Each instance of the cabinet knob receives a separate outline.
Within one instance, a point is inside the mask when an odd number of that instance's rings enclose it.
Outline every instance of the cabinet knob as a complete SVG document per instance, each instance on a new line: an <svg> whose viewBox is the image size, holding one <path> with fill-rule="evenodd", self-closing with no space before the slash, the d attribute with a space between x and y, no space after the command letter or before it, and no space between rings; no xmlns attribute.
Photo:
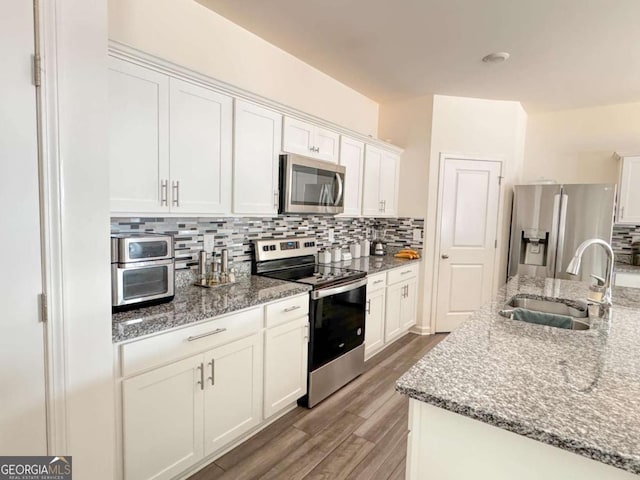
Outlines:
<svg viewBox="0 0 640 480"><path fill-rule="evenodd" d="M448 259L449 257L449 255L447 254L442 254L441 257L443 259Z"/></svg>

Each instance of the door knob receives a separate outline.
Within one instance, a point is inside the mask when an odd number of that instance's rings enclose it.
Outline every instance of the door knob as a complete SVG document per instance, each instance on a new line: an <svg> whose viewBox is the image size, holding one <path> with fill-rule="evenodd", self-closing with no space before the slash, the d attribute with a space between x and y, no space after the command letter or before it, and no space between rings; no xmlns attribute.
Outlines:
<svg viewBox="0 0 640 480"><path fill-rule="evenodd" d="M446 254L442 254L441 257L443 259L448 259L449 257L450 256Z"/></svg>

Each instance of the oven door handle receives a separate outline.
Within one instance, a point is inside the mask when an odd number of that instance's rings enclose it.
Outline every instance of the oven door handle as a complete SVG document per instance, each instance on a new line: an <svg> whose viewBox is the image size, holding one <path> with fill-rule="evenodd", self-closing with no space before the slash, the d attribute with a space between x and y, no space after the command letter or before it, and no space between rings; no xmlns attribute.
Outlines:
<svg viewBox="0 0 640 480"><path fill-rule="evenodd" d="M365 277L356 281L334 287L323 289L315 290L311 291L311 299L315 300L338 294L344 293L349 291L357 289L367 284L367 278Z"/></svg>

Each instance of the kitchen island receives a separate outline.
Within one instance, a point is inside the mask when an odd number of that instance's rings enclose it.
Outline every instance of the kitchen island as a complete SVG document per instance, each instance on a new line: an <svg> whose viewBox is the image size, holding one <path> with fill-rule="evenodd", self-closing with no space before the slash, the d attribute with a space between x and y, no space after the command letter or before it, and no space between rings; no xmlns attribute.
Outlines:
<svg viewBox="0 0 640 480"><path fill-rule="evenodd" d="M494 300L482 308L398 380L397 389L410 397L410 436L407 468L408 478L417 479L512 479L634 479L640 472L640 289L613 288L614 305L608 318L595 320L591 330L577 331L530 324L504 318L497 313L512 296L521 293L577 300L586 298L588 284L573 281L516 277L499 290Z"/></svg>

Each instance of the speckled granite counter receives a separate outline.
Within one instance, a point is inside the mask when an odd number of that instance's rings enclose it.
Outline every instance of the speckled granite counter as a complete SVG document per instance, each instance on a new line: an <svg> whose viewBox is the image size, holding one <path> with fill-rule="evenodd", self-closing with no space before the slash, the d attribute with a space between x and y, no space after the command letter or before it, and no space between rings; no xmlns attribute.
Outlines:
<svg viewBox="0 0 640 480"><path fill-rule="evenodd" d="M521 293L576 299L585 299L588 284L577 282L551 279L543 280L516 277L501 289L495 299L470 317L459 329L451 334L398 380L396 389L413 398L640 475L640 289L614 288L614 305L609 322L605 321L595 330L573 331L515 321L503 318L497 313L514 294Z"/></svg>
<svg viewBox="0 0 640 480"><path fill-rule="evenodd" d="M384 256L376 256L362 257L357 259L353 259L349 261L332 263L332 265L355 270L367 272L370 275L396 268L412 263L420 262L420 259L412 260L408 259L396 258L392 255L386 255Z"/></svg>
<svg viewBox="0 0 640 480"><path fill-rule="evenodd" d="M620 263L616 263L614 268L615 272L624 273L631 273L640 274L640 266L636 265L626 264Z"/></svg>
<svg viewBox="0 0 640 480"><path fill-rule="evenodd" d="M183 326L229 313L309 291L310 287L300 284L256 276L250 276L231 285L209 289L192 286L177 289L174 301L164 304L112 314L112 342L117 343Z"/></svg>

